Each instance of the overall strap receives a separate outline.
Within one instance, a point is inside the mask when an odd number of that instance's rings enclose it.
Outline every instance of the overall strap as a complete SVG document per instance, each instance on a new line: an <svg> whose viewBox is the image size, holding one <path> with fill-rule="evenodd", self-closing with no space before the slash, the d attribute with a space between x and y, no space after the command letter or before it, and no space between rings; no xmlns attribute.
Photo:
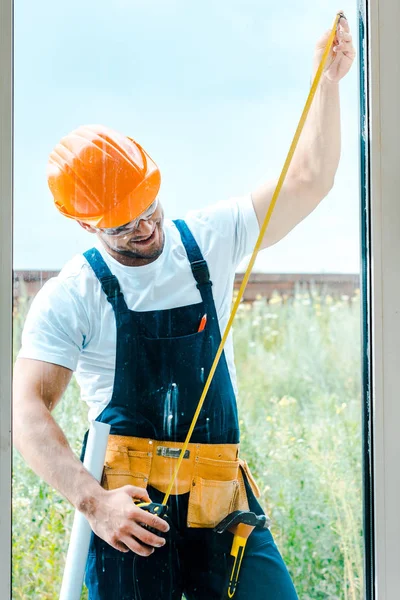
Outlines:
<svg viewBox="0 0 400 600"><path fill-rule="evenodd" d="M204 287L206 286L210 288L212 284L207 263L204 259L199 247L185 221L181 220L175 220L173 221L179 232L188 257L193 275L197 283L197 286L203 298Z"/></svg>
<svg viewBox="0 0 400 600"><path fill-rule="evenodd" d="M83 254L85 258L91 267L99 281L104 292L108 300L117 314L128 311L118 280L115 275L113 275L100 253L96 248L92 248Z"/></svg>

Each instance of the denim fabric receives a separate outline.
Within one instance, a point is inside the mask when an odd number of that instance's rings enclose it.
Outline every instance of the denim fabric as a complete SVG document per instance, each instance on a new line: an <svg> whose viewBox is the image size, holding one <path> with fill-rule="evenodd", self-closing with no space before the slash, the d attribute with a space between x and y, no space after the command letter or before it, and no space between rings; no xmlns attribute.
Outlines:
<svg viewBox="0 0 400 600"><path fill-rule="evenodd" d="M233 537L231 533L218 534L209 529L186 529L186 520L188 495L171 497L169 516L171 527L165 547L155 550L151 557L140 557L131 552L124 554L116 551L94 535L92 540L87 567L86 580L90 600L180 600L184 593L187 600L220 600L225 597L231 564L230 550ZM265 529L253 531L248 540L239 576L239 581L234 598L238 600L297 600L297 595L289 574L270 531ZM259 514L263 512L253 496L249 496L250 508ZM162 494L150 488L149 493L152 501L162 501Z"/></svg>

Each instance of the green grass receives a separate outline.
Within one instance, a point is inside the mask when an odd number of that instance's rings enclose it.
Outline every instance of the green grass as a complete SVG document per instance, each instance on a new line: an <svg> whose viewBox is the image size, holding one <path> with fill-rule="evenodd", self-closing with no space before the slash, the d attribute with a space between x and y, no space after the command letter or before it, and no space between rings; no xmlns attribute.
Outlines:
<svg viewBox="0 0 400 600"><path fill-rule="evenodd" d="M234 324L235 353L240 393L239 405L242 435L242 454L248 460L262 490L262 503L272 519L272 531L292 576L301 600L361 600L363 575L361 461L361 393L360 305L358 296L338 301L326 296L309 295L299 290L293 301L275 295L269 304L260 299L252 305L242 305ZM54 599L58 596L72 517L71 508L59 495L36 477L15 451L14 462L13 566L13 599ZM86 427L86 408L79 399L79 391L73 381L55 414L77 453ZM26 309L26 301L22 300L21 308L15 316L15 349L19 346L20 331Z"/></svg>

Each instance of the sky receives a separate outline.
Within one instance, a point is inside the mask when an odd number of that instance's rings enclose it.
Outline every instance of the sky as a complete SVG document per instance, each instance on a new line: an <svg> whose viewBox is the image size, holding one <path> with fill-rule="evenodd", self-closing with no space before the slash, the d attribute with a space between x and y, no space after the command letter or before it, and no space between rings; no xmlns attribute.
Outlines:
<svg viewBox="0 0 400 600"><path fill-rule="evenodd" d="M268 179L278 178L309 90L315 42L330 27L339 8L347 14L357 47L357 0L342 0L340 5L328 0L288 0L278 3L267 0L155 0L71 1L65 3L43 0L36 3L21 0L15 3L14 112L14 269L60 269L69 258L93 245L93 237L56 210L45 178L48 154L63 135L82 124L101 123L125 133L143 145L161 169L162 179L160 198L168 217L183 217L187 210L200 208L226 198L247 194ZM254 270L275 273L359 273L359 116L358 63L345 78L341 83L342 154L333 189L316 210L282 241L259 254Z"/></svg>

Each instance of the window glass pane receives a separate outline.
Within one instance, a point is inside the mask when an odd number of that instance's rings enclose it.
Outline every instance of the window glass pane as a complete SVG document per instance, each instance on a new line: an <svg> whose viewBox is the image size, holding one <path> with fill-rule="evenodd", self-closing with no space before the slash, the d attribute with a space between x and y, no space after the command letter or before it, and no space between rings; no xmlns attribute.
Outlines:
<svg viewBox="0 0 400 600"><path fill-rule="evenodd" d="M114 216L121 210L121 221L89 221L101 227L109 251L120 237L116 227L130 223L123 234L135 236L144 245L161 205L167 218L186 218L199 231L197 240L210 268L220 327L226 326L232 285L236 295L258 230L250 193L278 178L309 90L315 43L334 21L331 9L301 0L288 13L286 5L269 7L260 1L248 3L121 2L71 2L62 8L46 0L38 6L22 1L15 7L15 158L14 359L20 350L22 331L29 308L31 314L22 356L77 371L53 414L79 457L88 421L88 404L95 419L117 393L116 329L112 309L81 256L98 238L56 210L45 178L48 155L63 136L83 125L101 123L138 141L159 166L162 177L157 212L132 225L139 215L113 206ZM260 503L272 520L271 531L301 599L363 599L363 557L360 252L358 131L360 114L356 63L340 84L341 120L341 158L332 189L308 218L294 217L297 202L312 203L315 190L310 183L309 196L294 191L287 209L287 229L280 240L260 253L233 326L236 380L229 343L223 368L232 380L232 397L237 388L242 451L261 490ZM32 471L17 450L14 454L13 594L17 598L58 597L73 518L71 505ZM137 331L146 338L190 337L192 322L206 315L205 336L214 319L203 307L183 253L184 276L156 266L175 255L166 241L163 254L147 265L129 263L122 268L114 251L108 264L118 277L130 311L140 314ZM160 377L173 351L166 341L156 374L165 393L159 410L163 434L182 441L174 424L182 423L182 386L176 389L173 376ZM222 410L205 414L203 442L217 443L215 428ZM336 141L334 96L322 127L328 144ZM343 6L355 39L358 25L356 0L347 0ZM197 360L193 344L176 352L188 373ZM106 181L93 202L94 180L83 207L109 200ZM162 317L146 322L150 311L171 311ZM228 427L218 426L224 444L237 441L224 435ZM198 302L198 312L175 312ZM208 367L199 366L200 388ZM317 114L314 102L308 125ZM44 285L44 289L32 307L32 300ZM209 503L218 507L223 503L220 498ZM84 169L76 179L87 177Z"/></svg>

